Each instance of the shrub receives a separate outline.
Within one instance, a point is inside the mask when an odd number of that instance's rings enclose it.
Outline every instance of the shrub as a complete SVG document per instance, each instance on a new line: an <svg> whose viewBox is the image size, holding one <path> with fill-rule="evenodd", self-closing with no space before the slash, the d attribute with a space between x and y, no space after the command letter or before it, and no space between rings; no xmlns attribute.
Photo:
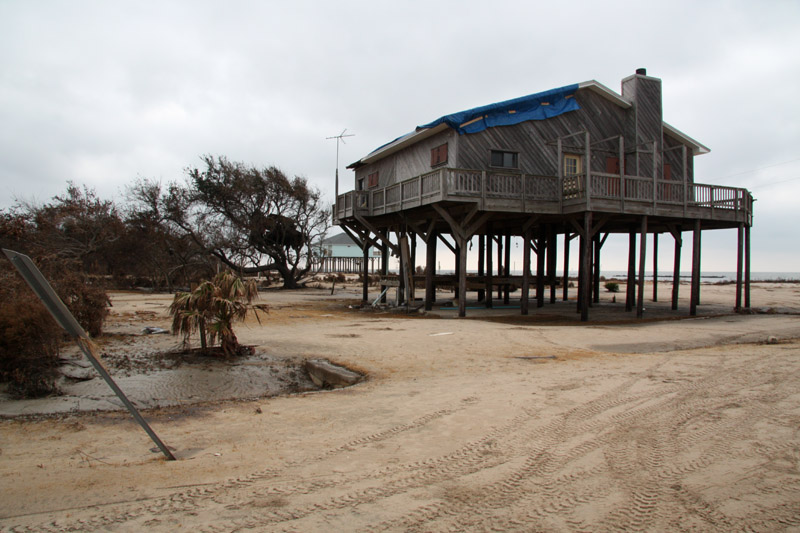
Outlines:
<svg viewBox="0 0 800 533"><path fill-rule="evenodd" d="M38 397L58 392L55 384L60 341L62 337L62 331L39 301L25 297L25 299L5 299L0 306L0 346L0 379L9 383L9 392L15 397Z"/></svg>
<svg viewBox="0 0 800 533"><path fill-rule="evenodd" d="M60 343L65 339L65 334L39 300L9 263L6 269L0 272L0 380L7 382L11 393L19 397L38 397L57 392L56 383ZM104 290L96 285L90 284L88 278L74 268L75 264L62 261L36 261L45 276L83 328L92 336L100 335L107 312L108 298Z"/></svg>
<svg viewBox="0 0 800 533"><path fill-rule="evenodd" d="M378 275L372 275L372 274L367 276L367 280L369 285L373 285L371 286L377 285L380 280L380 276ZM364 278L363 274L359 274L358 279L358 284L362 284L364 280Z"/></svg>
<svg viewBox="0 0 800 533"><path fill-rule="evenodd" d="M617 282L609 281L604 284L605 289L609 292L615 293L619 292L619 285Z"/></svg>
<svg viewBox="0 0 800 533"><path fill-rule="evenodd" d="M186 346L192 333L199 332L203 351L207 349L207 334L212 345L218 338L223 354L228 357L243 354L246 350L239 343L233 329L233 322L244 320L249 311L267 310L265 306L254 307L249 304L257 297L257 284L252 280L246 282L231 272L221 272L211 280L205 281L191 292L180 292L175 295L169 311L173 317L172 334L182 334Z"/></svg>

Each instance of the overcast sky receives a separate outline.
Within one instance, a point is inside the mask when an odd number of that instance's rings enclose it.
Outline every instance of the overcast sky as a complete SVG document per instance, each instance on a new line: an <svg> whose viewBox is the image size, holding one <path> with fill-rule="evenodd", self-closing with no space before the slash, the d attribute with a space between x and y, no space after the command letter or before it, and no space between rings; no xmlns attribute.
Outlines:
<svg viewBox="0 0 800 533"><path fill-rule="evenodd" d="M45 202L64 191L68 180L94 188L101 196L122 201L125 186L140 176L167 181L183 178L185 167L198 165L202 154L220 155L257 166L277 165L290 174L305 176L333 202L336 142L325 139L344 130L355 135L340 147L341 192L353 189L353 174L343 168L384 143L442 115L480 105L593 79L620 93L620 80L642 67L663 80L663 119L713 150L695 159L696 182L748 187L757 198L753 242L753 271L800 272L800 90L800 1L741 1L595 2L419 1L389 2L314 1L56 1L0 0L0 208L10 207L17 200ZM735 270L735 230L704 233L703 269ZM624 269L623 244L613 244L603 258L604 268ZM668 265L671 243L663 237L664 265Z"/></svg>

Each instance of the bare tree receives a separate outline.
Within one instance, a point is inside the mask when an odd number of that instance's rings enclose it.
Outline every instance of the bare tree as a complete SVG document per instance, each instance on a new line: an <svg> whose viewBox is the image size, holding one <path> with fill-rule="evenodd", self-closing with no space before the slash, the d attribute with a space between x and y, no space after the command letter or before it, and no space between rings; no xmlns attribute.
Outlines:
<svg viewBox="0 0 800 533"><path fill-rule="evenodd" d="M139 179L126 190L127 201L124 211L126 234L120 247L129 251L127 266L120 272L130 275L149 277L155 285L163 285L172 292L174 284L179 283L187 287L193 282L210 277L214 274L217 260L209 256L204 248L198 245L191 236L172 221L167 206L168 192L164 192L160 183L152 180Z"/></svg>
<svg viewBox="0 0 800 533"><path fill-rule="evenodd" d="M187 168L188 181L184 187L173 183L162 198L166 217L197 244L224 264L244 275L276 270L283 277L284 288L296 288L300 279L311 269L314 248L328 229L329 215L322 205L319 191L310 187L305 179L300 177L289 178L277 167L256 168L229 161L223 157L204 156L205 169Z"/></svg>
<svg viewBox="0 0 800 533"><path fill-rule="evenodd" d="M21 203L16 206L17 215L23 219L28 227L31 252L40 256L54 255L60 258L77 260L81 262L85 273L107 273L112 267L109 262L114 244L124 232L123 224L113 201L100 199L94 190L68 182L67 190L64 195L54 197L51 202L41 205Z"/></svg>

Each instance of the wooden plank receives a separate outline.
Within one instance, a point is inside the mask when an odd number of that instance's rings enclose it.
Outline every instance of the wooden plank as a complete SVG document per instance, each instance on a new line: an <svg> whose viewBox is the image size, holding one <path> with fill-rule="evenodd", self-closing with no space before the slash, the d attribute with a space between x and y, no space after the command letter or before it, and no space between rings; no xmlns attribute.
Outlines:
<svg viewBox="0 0 800 533"><path fill-rule="evenodd" d="M569 265L570 243L572 238L567 230L564 235L563 273L562 278L563 278L562 287L562 300L566 302L568 299L569 271L568 273Z"/></svg>
<svg viewBox="0 0 800 533"><path fill-rule="evenodd" d="M737 312L742 310L742 299L743 277L744 227L741 223L738 229L737 227L737 263L736 286L735 309Z"/></svg>
<svg viewBox="0 0 800 533"><path fill-rule="evenodd" d="M478 248L478 275L482 277L485 273L485 235L479 235ZM485 289L478 289L478 302L483 301L485 297Z"/></svg>
<svg viewBox="0 0 800 533"><path fill-rule="evenodd" d="M457 243L459 252L458 258L459 266L458 297L459 302L458 311L458 317L466 317L466 274L467 266L466 262L467 258L467 244L466 239L458 239Z"/></svg>
<svg viewBox="0 0 800 533"><path fill-rule="evenodd" d="M381 247L381 274L383 279L388 274L389 262L389 247L384 243ZM384 289L389 286L382 283L381 286L381 303L386 303L387 299L386 293Z"/></svg>
<svg viewBox="0 0 800 533"><path fill-rule="evenodd" d="M540 308L544 306L545 272L545 255L546 251L545 234L545 226L540 226L537 231L537 271L536 275L537 299L537 308Z"/></svg>
<svg viewBox="0 0 800 533"><path fill-rule="evenodd" d="M627 272L626 298L626 311L629 312L633 310L635 295L635 270L636 248L635 231L632 227L629 231L628 274Z"/></svg>
<svg viewBox="0 0 800 533"><path fill-rule="evenodd" d="M511 236L509 232L505 236L504 274L507 277L511 275L510 265L511 261ZM504 305L508 305L510 301L510 286L506 284L503 289L503 301Z"/></svg>
<svg viewBox="0 0 800 533"><path fill-rule="evenodd" d="M493 271L492 257L493 255L493 244L492 225L489 221L486 228L486 283L485 290L486 308L493 308L493 303L492 283Z"/></svg>
<svg viewBox="0 0 800 533"><path fill-rule="evenodd" d="M433 204L433 207L445 221L449 224L452 233L456 240L466 240L466 236L464 231L460 223L455 220L447 210L437 204Z"/></svg>
<svg viewBox="0 0 800 533"><path fill-rule="evenodd" d="M690 316L697 316L697 307L699 302L700 266L701 227L699 219L694 221L693 240L692 272L691 281L690 310Z"/></svg>
<svg viewBox="0 0 800 533"><path fill-rule="evenodd" d="M557 253L557 236L554 225L548 223L547 252L547 275L550 288L550 304L556 304L556 277Z"/></svg>
<svg viewBox="0 0 800 533"><path fill-rule="evenodd" d="M652 301L657 303L658 299L658 233L654 231L653 242L653 294Z"/></svg>
<svg viewBox="0 0 800 533"><path fill-rule="evenodd" d="M453 253L455 254L456 250L454 245L447 241L444 235L440 234L436 235L440 241L445 244L448 249Z"/></svg>
<svg viewBox="0 0 800 533"><path fill-rule="evenodd" d="M750 248L751 244L750 237L750 224L745 225L744 258L745 263L744 270L744 306L746 309L750 309L750 273L751 275L750 266Z"/></svg>
<svg viewBox="0 0 800 533"><path fill-rule="evenodd" d="M497 274L502 277L504 275L503 258L503 244L502 235L497 235L496 241L497 245ZM500 299L502 298L502 287L498 286L497 298Z"/></svg>
<svg viewBox="0 0 800 533"><path fill-rule="evenodd" d="M587 211L584 215L584 231L582 237L584 244L582 252L581 263L582 270L580 292L581 290L581 322L589 321L589 301L590 297L589 290L589 278L591 259L590 253L591 247L589 242L591 237L589 234L592 226L592 211Z"/></svg>
<svg viewBox="0 0 800 533"><path fill-rule="evenodd" d="M432 231L428 235L434 237L426 244L426 257L425 290L425 310L430 311L435 300L435 284L437 240L435 235Z"/></svg>
<svg viewBox="0 0 800 533"><path fill-rule="evenodd" d="M399 251L396 245L395 245L379 230L371 223L362 216L356 213L355 212L354 217L360 224L373 233L384 243L396 254L399 254Z"/></svg>
<svg viewBox="0 0 800 533"><path fill-rule="evenodd" d="M408 238L406 235L402 235L399 240L400 253L401 259L401 269L403 272L403 280L405 283L405 299L408 306L412 305L414 301L413 267L410 260L410 254Z"/></svg>
<svg viewBox="0 0 800 533"><path fill-rule="evenodd" d="M521 315L528 315L529 311L529 298L530 276L530 259L531 250L530 241L531 237L530 232L530 228L523 233L523 274L522 287L521 304Z"/></svg>
<svg viewBox="0 0 800 533"><path fill-rule="evenodd" d="M647 231L648 225L648 216L643 216L641 221L640 238L639 265L638 293L637 304L637 318L642 318L644 310L644 294L645 276L646 254Z"/></svg>
<svg viewBox="0 0 800 533"><path fill-rule="evenodd" d="M593 244L593 262L592 283L593 303L599 303L600 299L600 267L601 245L601 239L599 234L595 234L592 238Z"/></svg>
<svg viewBox="0 0 800 533"><path fill-rule="evenodd" d="M365 245L363 248L362 283L362 303L365 304L368 302L369 280L369 246Z"/></svg>
<svg viewBox="0 0 800 533"><path fill-rule="evenodd" d="M674 254L673 277L672 297L671 308L673 310L678 310L678 305L680 278L681 252L682 244L681 226L677 226L676 230L671 230L674 240Z"/></svg>

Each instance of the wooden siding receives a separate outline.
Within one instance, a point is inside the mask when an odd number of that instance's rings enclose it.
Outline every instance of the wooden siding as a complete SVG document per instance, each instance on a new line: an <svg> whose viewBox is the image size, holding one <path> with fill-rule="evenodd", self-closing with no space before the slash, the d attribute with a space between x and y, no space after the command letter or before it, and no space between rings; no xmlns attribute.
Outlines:
<svg viewBox="0 0 800 533"><path fill-rule="evenodd" d="M577 92L575 96L581 108L543 121L528 121L517 125L491 128L479 133L461 136L455 161L449 165L458 167L489 170L489 154L492 149L519 152L519 171L526 174L557 175L557 147L553 141L559 137L587 129L593 138L598 140L623 133L625 122L625 110L592 91L583 90ZM599 153L591 162L591 170L605 171L605 153L618 153L618 143L610 141L592 148ZM584 153L583 141L573 137L564 143L564 152Z"/></svg>
<svg viewBox="0 0 800 533"><path fill-rule="evenodd" d="M629 127L629 133L626 137L626 144L632 149L639 147L638 160L631 170L640 176L654 176L654 165L658 163L663 146L663 134L662 127L663 121L662 106L661 83L659 79L635 75L622 80L622 96L634 103L630 111L632 122ZM655 141L655 150L652 146ZM658 170L660 177L660 164Z"/></svg>
<svg viewBox="0 0 800 533"><path fill-rule="evenodd" d="M493 171L500 170L490 166L490 151L495 150L518 152L518 168L506 171L537 175L558 175L557 149L554 139L585 130L589 132L591 140L591 161L583 163L583 168L595 172L606 172L607 158L619 156L619 136L624 135L625 172L631 175L653 177L655 164L658 179L663 178L663 162L670 163L674 179L683 179L685 165L689 181L693 181L692 148L687 146L686 162L683 158L679 140L662 135L661 80L640 76L633 76L623 81L623 92L627 98L637 100L632 108L624 109L593 91L585 89L574 94L581 108L543 121L528 121L517 125L489 128L479 133L462 135L450 130L432 136L376 162L356 169L355 183L374 172L379 171L379 187L387 187L431 171L430 150L444 143L448 143L448 167ZM583 136L564 139L563 152L583 155L585 151Z"/></svg>
<svg viewBox="0 0 800 533"><path fill-rule="evenodd" d="M356 170L355 177L354 189L358 191L358 181L363 178L365 188L367 188L368 179L369 175L378 172L378 183L377 187L385 187L389 184L393 183L398 179L395 171L396 165L393 157L389 157L380 160L370 165L365 166Z"/></svg>
<svg viewBox="0 0 800 533"><path fill-rule="evenodd" d="M691 147L687 146L667 135L663 135L664 142L662 164L669 164L672 169L672 179L682 181L684 176L684 167L686 167L686 172L687 180L690 184L694 181L693 168L693 156ZM684 148L684 145L686 156L684 160Z"/></svg>
<svg viewBox="0 0 800 533"><path fill-rule="evenodd" d="M458 135L452 130L446 130L439 134L432 136L398 152L376 162L356 169L355 176L356 190L359 179L364 178L366 183L367 176L377 170L379 174L379 187L386 187L415 176L423 174L431 170L430 150L436 147L448 142L448 153L449 161L455 157L456 146L455 139Z"/></svg>

